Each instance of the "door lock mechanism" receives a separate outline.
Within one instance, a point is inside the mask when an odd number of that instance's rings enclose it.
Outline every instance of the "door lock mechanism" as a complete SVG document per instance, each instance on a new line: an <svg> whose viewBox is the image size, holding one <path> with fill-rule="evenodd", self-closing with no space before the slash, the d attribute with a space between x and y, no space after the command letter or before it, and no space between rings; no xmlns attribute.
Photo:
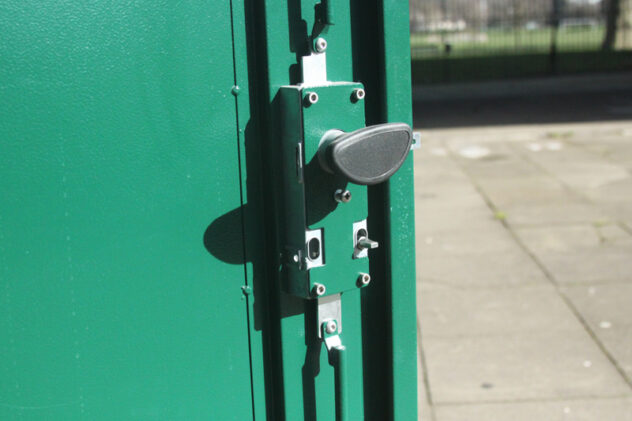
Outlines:
<svg viewBox="0 0 632 421"><path fill-rule="evenodd" d="M366 120L363 97L364 85L349 82L332 84L312 81L306 85L282 87L276 100L280 111L278 148L280 152L278 169L275 167L274 175L279 184L277 203L279 211L277 225L284 255L282 270L282 286L285 292L307 299L320 300L329 296L365 287L370 283L368 252L381 246L369 233L367 222L369 210L369 186L385 182L399 170L409 155L413 139L412 131L409 125L402 123L391 123L364 127Z"/></svg>

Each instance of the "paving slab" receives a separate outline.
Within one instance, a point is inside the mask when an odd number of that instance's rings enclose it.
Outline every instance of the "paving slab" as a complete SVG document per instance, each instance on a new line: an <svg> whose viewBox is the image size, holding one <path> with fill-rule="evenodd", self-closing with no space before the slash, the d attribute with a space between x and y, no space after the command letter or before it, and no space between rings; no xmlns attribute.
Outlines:
<svg viewBox="0 0 632 421"><path fill-rule="evenodd" d="M630 384L632 384L632 325L627 326L611 328L607 330L601 330L596 334L600 341L617 363L618 367L623 371Z"/></svg>
<svg viewBox="0 0 632 421"><path fill-rule="evenodd" d="M619 327L632 326L632 272L629 272L629 282L566 287L561 290L570 300L590 326L596 331L607 330L614 327ZM632 341L629 346L632 347Z"/></svg>
<svg viewBox="0 0 632 421"><path fill-rule="evenodd" d="M444 231L460 231L474 229L484 229L498 222L493 214L479 197L475 197L471 199L463 197L459 199L455 199L452 204L441 201L442 195L438 197L432 194L427 194L421 198L417 196L415 208L416 232L418 236ZM462 202L472 200L472 203L468 205Z"/></svg>
<svg viewBox="0 0 632 421"><path fill-rule="evenodd" d="M599 340L626 373L628 378L632 383L632 272L628 282L571 287L563 289L563 293L568 297L589 325Z"/></svg>
<svg viewBox="0 0 632 421"><path fill-rule="evenodd" d="M546 175L538 175L517 179L491 178L481 179L477 180L478 184L497 208L504 208L519 205L529 205L537 203L553 204L589 203L584 199L571 193L558 181L553 178Z"/></svg>
<svg viewBox="0 0 632 421"><path fill-rule="evenodd" d="M475 253L427 257L420 254L417 259L417 280L422 283L430 281L436 284L466 288L501 287L545 284L549 283L540 269L526 253L516 247L512 247L501 253L491 257L485 253Z"/></svg>
<svg viewBox="0 0 632 421"><path fill-rule="evenodd" d="M421 290L418 294L419 318L424 335L441 336L466 336L546 332L558 332L563 335L568 331L580 333L585 330L561 297L557 293L552 285L517 288L470 290L451 287L440 287L429 291Z"/></svg>
<svg viewBox="0 0 632 421"><path fill-rule="evenodd" d="M559 153L554 155L531 153L530 158L546 169L547 172L553 175L568 186L579 191L588 191L599 187L630 178L630 174L626 168L608 161L602 157L596 156L582 150L581 157L570 154Z"/></svg>
<svg viewBox="0 0 632 421"><path fill-rule="evenodd" d="M426 358L432 406L428 402L424 384L420 386L420 418L425 421L474 421L483 420L576 421L603 420L632 421L632 299L630 289L632 272L632 123L630 122L448 129L424 133L422 148L415 155L418 289L418 313L422 334L420 343ZM553 284L521 244L553 275ZM564 293L580 314L580 320L560 295Z"/></svg>
<svg viewBox="0 0 632 421"><path fill-rule="evenodd" d="M577 143L586 150L592 153L603 157L609 161L625 168L630 172L632 168L632 129L627 132L623 130L618 131L618 133L611 136L600 136L599 142L595 142L593 138L582 143Z"/></svg>
<svg viewBox="0 0 632 421"><path fill-rule="evenodd" d="M497 155L492 158L475 160L463 158L459 159L460 164L464 167L468 174L476 179L506 179L504 180L518 179L526 177L532 177L541 175L541 171L530 163L515 154L511 155L506 154L504 155Z"/></svg>
<svg viewBox="0 0 632 421"><path fill-rule="evenodd" d="M607 211L611 219L619 221L628 219L632 213L632 176L624 179L614 181L585 191L585 195L592 201L600 206Z"/></svg>
<svg viewBox="0 0 632 421"><path fill-rule="evenodd" d="M569 201L561 203L527 203L515 205L505 206L499 209L503 214L509 224L515 227L543 226L576 224L580 223L589 224L601 224L615 221L611 213L592 204L578 202L574 200Z"/></svg>
<svg viewBox="0 0 632 421"><path fill-rule="evenodd" d="M418 234L417 248L420 257L432 258L440 256L488 253L491 259L501 258L507 251L522 252L513 237L502 224L499 220L492 220L484 219L490 223L485 224L481 223L476 226L457 230L426 231Z"/></svg>
<svg viewBox="0 0 632 421"><path fill-rule="evenodd" d="M632 398L614 398L612 399L598 399L572 400L548 402L529 402L486 404L450 406L439 406L436 410L436 421L471 421L475 420L496 421L632 421Z"/></svg>
<svg viewBox="0 0 632 421"><path fill-rule="evenodd" d="M598 227L586 225L578 226L555 226L531 228L521 228L515 229L518 235L529 250L536 255L554 277L557 282L564 284L628 280L632 271L632 238L621 239L614 241L609 241L601 236Z"/></svg>
<svg viewBox="0 0 632 421"><path fill-rule="evenodd" d="M448 337L424 335L424 348L427 358L429 380L434 404L484 402L503 402L509 400L557 399L599 397L612 397L630 394L630 388L594 342L585 332L569 332L520 333L507 335Z"/></svg>

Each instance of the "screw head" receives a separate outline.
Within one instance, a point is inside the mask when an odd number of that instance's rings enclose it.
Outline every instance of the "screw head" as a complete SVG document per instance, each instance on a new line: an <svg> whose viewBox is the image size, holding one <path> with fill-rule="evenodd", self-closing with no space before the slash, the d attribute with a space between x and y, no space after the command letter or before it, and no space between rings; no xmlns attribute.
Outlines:
<svg viewBox="0 0 632 421"><path fill-rule="evenodd" d="M315 92L309 92L305 95L304 99L307 106L315 104L319 101L319 97L317 93Z"/></svg>
<svg viewBox="0 0 632 421"><path fill-rule="evenodd" d="M358 286L363 287L363 286L367 286L371 281L371 277L369 274L365 273L361 273L358 278Z"/></svg>
<svg viewBox="0 0 632 421"><path fill-rule="evenodd" d="M317 297L319 297L325 294L326 290L326 288L323 284L315 283L312 289L312 294Z"/></svg>
<svg viewBox="0 0 632 421"><path fill-rule="evenodd" d="M346 203L350 202L352 198L352 193L348 190L337 189L335 193L334 198L338 203Z"/></svg>
<svg viewBox="0 0 632 421"><path fill-rule="evenodd" d="M332 334L336 332L337 330L337 325L336 321L332 320L331 320L326 323L326 325L325 330L327 334Z"/></svg>
<svg viewBox="0 0 632 421"><path fill-rule="evenodd" d="M319 37L315 40L314 44L314 48L317 53L323 53L327 48L328 43L327 42L324 38L320 37Z"/></svg>
<svg viewBox="0 0 632 421"><path fill-rule="evenodd" d="M365 90L360 88L356 88L358 89L354 89L352 96L353 101L356 102L363 100L365 98L366 94Z"/></svg>

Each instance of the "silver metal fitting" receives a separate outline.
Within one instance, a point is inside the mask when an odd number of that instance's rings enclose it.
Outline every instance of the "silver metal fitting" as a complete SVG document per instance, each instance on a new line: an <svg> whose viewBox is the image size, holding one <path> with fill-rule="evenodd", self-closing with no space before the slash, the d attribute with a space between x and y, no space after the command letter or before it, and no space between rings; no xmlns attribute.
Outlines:
<svg viewBox="0 0 632 421"><path fill-rule="evenodd" d="M350 202L352 198L352 193L348 190L337 189L334 195L334 199L339 203L346 203Z"/></svg>
<svg viewBox="0 0 632 421"><path fill-rule="evenodd" d="M324 295L326 291L326 287L324 285L319 283L315 283L312 289L312 295L319 297Z"/></svg>
<svg viewBox="0 0 632 421"><path fill-rule="evenodd" d="M315 104L319 101L319 97L317 93L315 92L309 92L305 95L304 99L307 106Z"/></svg>
<svg viewBox="0 0 632 421"><path fill-rule="evenodd" d="M375 249L379 247L379 243L370 239L366 237L362 237L358 239L357 247L361 250L366 250Z"/></svg>
<svg viewBox="0 0 632 421"><path fill-rule="evenodd" d="M371 282L371 277L369 274L365 273L361 273L358 278L357 282L359 287L366 286Z"/></svg>
<svg viewBox="0 0 632 421"><path fill-rule="evenodd" d="M332 334L336 332L337 330L337 324L335 320L330 320L326 322L325 331L328 334Z"/></svg>
<svg viewBox="0 0 632 421"><path fill-rule="evenodd" d="M355 102L363 100L365 98L366 94L365 90L360 88L356 88L358 89L354 89L352 96L353 101Z"/></svg>
<svg viewBox="0 0 632 421"><path fill-rule="evenodd" d="M314 48L315 52L320 53L322 53L326 51L328 45L327 41L323 38L322 37L318 37L314 42Z"/></svg>

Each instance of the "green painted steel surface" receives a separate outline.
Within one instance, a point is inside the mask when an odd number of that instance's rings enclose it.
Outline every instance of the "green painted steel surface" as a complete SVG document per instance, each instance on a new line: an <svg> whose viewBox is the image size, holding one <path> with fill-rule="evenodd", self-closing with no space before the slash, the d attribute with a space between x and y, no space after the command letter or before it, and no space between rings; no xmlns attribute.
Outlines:
<svg viewBox="0 0 632 421"><path fill-rule="evenodd" d="M371 257L371 273L373 280L368 288L342 293L343 344L347 347L348 419L409 421L416 418L416 340L412 163L410 158L393 181L369 189L369 233L382 245ZM408 26L402 23L407 17L407 4L399 2L353 0L335 3L335 23L319 34L328 40L327 57L328 80L334 82L360 82L367 87L367 97L364 103L367 125L394 122L412 123L410 101L410 69L401 65L409 58L407 39ZM267 364L267 419L335 420L334 369L327 364L326 350L314 336L316 303L295 298L280 292L275 281L269 285L270 333L262 332L262 337L267 339L271 357ZM281 122L287 115L279 115L278 93L282 86L300 84L301 80L300 56L308 54L309 37L319 29L315 21L320 5L317 1L268 2L253 9L257 16L256 45L258 69L257 86L263 133L267 133L268 141L263 161L269 163L269 174L277 171L278 150L272 146L282 131ZM276 269L282 263L279 259L284 250L278 239L285 226L285 219L271 225L272 219L267 221L268 244L273 247L269 263ZM283 194L278 191L274 175L265 179L266 206L274 214L281 206ZM328 119L344 119L349 112L346 101L322 107L324 126ZM277 269L268 273L272 280L280 278ZM347 227L334 225L325 228L345 231ZM319 126L313 137L317 139L323 127ZM253 371L260 371L256 363Z"/></svg>
<svg viewBox="0 0 632 421"><path fill-rule="evenodd" d="M103 2L27 2L10 0L0 6L0 179L0 419L5 420L183 420L204 419L244 421L252 417L246 296L241 291L244 281L242 231L238 214L230 232L214 233L213 220L241 205L235 98L231 94L234 78L230 1L172 3L167 1ZM209 251L227 256L223 262Z"/></svg>
<svg viewBox="0 0 632 421"><path fill-rule="evenodd" d="M258 1L234 0L176 2L139 0L122 4L106 2L21 2L10 0L0 7L0 148L0 402L0 419L291 420L330 421L336 418L336 374L317 335L316 302L286 294L281 287L282 221L278 221L282 196L278 182L280 152L276 145L286 118L301 118L301 110L279 112L279 89L301 83L300 57L309 53L312 32L320 30L317 15L335 21L320 34L327 39L327 80L363 84L368 92L363 103L353 104L322 87L320 107L304 110L309 155L327 125L347 130L388 122L411 122L407 4L393 0L328 1L330 15L317 0ZM416 347L412 163L411 158L390 182L369 188L358 219L368 216L370 236L381 244L370 258L371 285L362 289L348 288L345 280L328 281L341 290L344 355L344 413L349 420L404 421L416 418ZM347 233L349 216L339 209L340 215L325 214L314 224ZM365 188L353 185L355 203L364 202ZM346 234L335 235L334 244L346 242ZM335 266L323 271L334 278ZM310 202L307 213L318 211Z"/></svg>

